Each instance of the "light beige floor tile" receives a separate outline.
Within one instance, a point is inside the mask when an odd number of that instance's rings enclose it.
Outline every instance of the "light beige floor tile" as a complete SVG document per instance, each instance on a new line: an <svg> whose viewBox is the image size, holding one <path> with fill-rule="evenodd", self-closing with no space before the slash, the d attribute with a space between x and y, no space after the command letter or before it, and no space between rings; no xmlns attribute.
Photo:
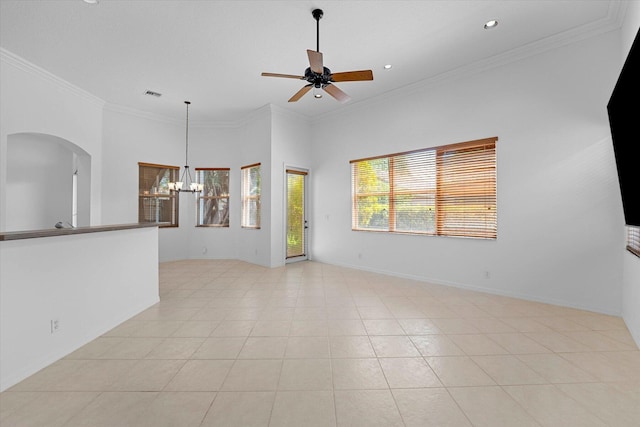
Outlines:
<svg viewBox="0 0 640 427"><path fill-rule="evenodd" d="M394 319L366 319L362 321L368 335L406 335L404 330L398 321Z"/></svg>
<svg viewBox="0 0 640 427"><path fill-rule="evenodd" d="M328 325L328 332L330 336L350 336L367 335L364 325L360 319L342 319L330 318Z"/></svg>
<svg viewBox="0 0 640 427"><path fill-rule="evenodd" d="M236 360L228 375L222 387L222 391L272 391L276 390L282 367L282 360Z"/></svg>
<svg viewBox="0 0 640 427"><path fill-rule="evenodd" d="M411 319L398 319L399 323L407 335L422 335L439 334L440 331L431 320L427 319L420 319L413 318Z"/></svg>
<svg viewBox="0 0 640 427"><path fill-rule="evenodd" d="M582 352L589 351L589 347L558 332L533 332L531 333L525 333L525 335L549 349L554 352Z"/></svg>
<svg viewBox="0 0 640 427"><path fill-rule="evenodd" d="M377 426L384 427L403 426L404 424L394 400L389 390L337 390L335 393L335 401L337 424L339 426L362 427L373 427Z"/></svg>
<svg viewBox="0 0 640 427"><path fill-rule="evenodd" d="M147 354L146 359L189 359L195 351L201 346L205 339L204 338L176 337L171 337L165 339L158 345L153 348L150 353Z"/></svg>
<svg viewBox="0 0 640 427"><path fill-rule="evenodd" d="M202 423L202 427L259 427L268 426L272 408L275 396L275 392L219 392L209 410Z"/></svg>
<svg viewBox="0 0 640 427"><path fill-rule="evenodd" d="M550 316L552 317L537 317L536 321L550 328L555 331L585 331L590 329L586 326L575 322L566 317Z"/></svg>
<svg viewBox="0 0 640 427"><path fill-rule="evenodd" d="M236 359L247 339L243 337L212 337L204 340L200 347L195 351L191 357L193 359Z"/></svg>
<svg viewBox="0 0 640 427"><path fill-rule="evenodd" d="M212 337L246 337L250 335L254 325L257 322L253 321L243 321L223 320L214 330L211 334Z"/></svg>
<svg viewBox="0 0 640 427"><path fill-rule="evenodd" d="M497 343L511 354L530 354L549 353L552 351L521 333L498 333L496 334L486 334L490 339Z"/></svg>
<svg viewBox="0 0 640 427"><path fill-rule="evenodd" d="M335 410L333 393L329 391L277 391L269 426L272 427L327 427L336 426Z"/></svg>
<svg viewBox="0 0 640 427"><path fill-rule="evenodd" d="M411 357L420 356L419 352L409 337L403 336L370 336L370 340L377 357Z"/></svg>
<svg viewBox="0 0 640 427"><path fill-rule="evenodd" d="M633 345L623 343L613 338L611 338L598 331L573 331L569 332L563 332L563 334L589 347L590 351L637 351L637 348Z"/></svg>
<svg viewBox="0 0 640 427"><path fill-rule="evenodd" d="M421 336L410 336L411 340L420 353L422 355L426 357L431 356L448 356L465 355L464 351L458 346L446 335L425 335Z"/></svg>
<svg viewBox="0 0 640 427"><path fill-rule="evenodd" d="M335 390L342 389L387 389L388 385L381 368L378 359L371 358L365 359L332 359L331 363L333 376L333 382Z"/></svg>
<svg viewBox="0 0 640 427"><path fill-rule="evenodd" d="M214 392L161 392L156 397L141 413L136 422L136 427L196 427L200 426L203 419L216 395Z"/></svg>
<svg viewBox="0 0 640 427"><path fill-rule="evenodd" d="M332 390L332 378L331 367L329 359L288 359L283 361L278 387L279 390Z"/></svg>
<svg viewBox="0 0 640 427"><path fill-rule="evenodd" d="M445 388L421 388L419 389L393 389L392 392L406 427L470 427L471 425L466 417Z"/></svg>
<svg viewBox="0 0 640 427"><path fill-rule="evenodd" d="M274 308L269 308L262 311L259 317L259 320L281 320L292 321L294 313L294 307L272 307Z"/></svg>
<svg viewBox="0 0 640 427"><path fill-rule="evenodd" d="M211 320L207 321L192 321L185 321L172 335L172 337L208 337L215 328L219 325L220 321Z"/></svg>
<svg viewBox="0 0 640 427"><path fill-rule="evenodd" d="M54 427L63 426L72 416L80 411L93 401L100 394L97 392L37 392L29 395L28 401L21 404L13 410L5 414L4 401L3 404L3 415L0 419L0 425L8 427L14 426L43 427ZM13 398L11 396L26 397L26 393L4 393L0 395L0 401Z"/></svg>
<svg viewBox="0 0 640 427"><path fill-rule="evenodd" d="M487 355L508 354L508 351L484 334L455 334L448 337L468 355Z"/></svg>
<svg viewBox="0 0 640 427"><path fill-rule="evenodd" d="M109 387L109 391L161 391L186 363L186 360L138 360L128 372L116 379Z"/></svg>
<svg viewBox="0 0 640 427"><path fill-rule="evenodd" d="M189 320L192 321L223 321L229 313L230 309L223 307L213 307L209 306L201 309Z"/></svg>
<svg viewBox="0 0 640 427"><path fill-rule="evenodd" d="M596 352L574 353L563 353L560 356L582 369L588 372L601 381L606 382L640 382L640 352L634 351L632 352Z"/></svg>
<svg viewBox="0 0 640 427"><path fill-rule="evenodd" d="M383 305L381 306L372 306L358 307L357 309L361 318L364 320L369 319L394 319L394 316L390 310Z"/></svg>
<svg viewBox="0 0 640 427"><path fill-rule="evenodd" d="M99 358L106 359L141 359L147 356L152 350L163 342L163 338L155 337L148 337L140 338L126 337L121 339L119 343L109 348L100 355Z"/></svg>
<svg viewBox="0 0 640 427"><path fill-rule="evenodd" d="M322 320L327 321L327 316L326 309L323 307L301 307L296 305L294 312L293 320Z"/></svg>
<svg viewBox="0 0 640 427"><path fill-rule="evenodd" d="M330 349L332 358L371 358L376 356L368 336L332 336L330 339Z"/></svg>
<svg viewBox="0 0 640 427"><path fill-rule="evenodd" d="M537 321L536 322L536 318L526 317L502 317L501 320L506 324L515 329L516 331L524 333L525 332L550 332L553 330L551 328Z"/></svg>
<svg viewBox="0 0 640 427"><path fill-rule="evenodd" d="M184 324L184 321L172 320L157 320L153 321L140 321L140 327L133 330L131 333L130 337L169 337Z"/></svg>
<svg viewBox="0 0 640 427"><path fill-rule="evenodd" d="M521 386L512 386L504 387L504 390L513 398L530 414L543 426L555 426L559 427L572 426L579 426L583 427L595 426L607 426L605 423L573 399L553 385L523 385Z"/></svg>
<svg viewBox="0 0 640 427"><path fill-rule="evenodd" d="M285 358L330 358L329 347L329 339L325 336L318 337L314 336L310 337L303 336L299 337L289 337L286 349Z"/></svg>
<svg viewBox="0 0 640 427"><path fill-rule="evenodd" d="M539 427L541 425L519 405L515 400L499 387L494 387L487 386L483 387L456 387L448 389L451 394L465 414L474 426L500 427L501 426L509 427L516 426L520 427L529 426Z"/></svg>
<svg viewBox="0 0 640 427"><path fill-rule="evenodd" d="M184 364L180 370L167 385L164 390L167 391L214 391L220 390L221 385L227 376L234 362L230 360L189 360Z"/></svg>
<svg viewBox="0 0 640 427"><path fill-rule="evenodd" d="M158 393L142 392L104 392L95 399L82 410L69 420L65 427L103 427L126 426L134 426L139 425L138 421L155 398Z"/></svg>
<svg viewBox="0 0 640 427"><path fill-rule="evenodd" d="M128 320L113 328L104 334L102 335L105 337L127 337L131 336L134 331L138 329L142 326L142 322L138 322L134 320Z"/></svg>
<svg viewBox="0 0 640 427"><path fill-rule="evenodd" d="M267 337L248 337L238 356L239 359L280 359L284 357L288 339L287 337Z"/></svg>
<svg viewBox="0 0 640 427"><path fill-rule="evenodd" d="M328 325L326 319L314 319L306 320L294 319L291 323L291 327L289 333L290 336L328 336Z"/></svg>
<svg viewBox="0 0 640 427"><path fill-rule="evenodd" d="M493 355L489 356L472 356L472 360L480 366L497 384L502 385L531 384L547 384L547 380L540 375L515 356L509 355Z"/></svg>
<svg viewBox="0 0 640 427"><path fill-rule="evenodd" d="M432 318L431 320L442 333L447 334L471 334L480 333L479 329L474 325L472 321L468 319L458 318L455 315L451 318Z"/></svg>
<svg viewBox="0 0 640 427"><path fill-rule="evenodd" d="M289 335L289 331L291 324L291 322L287 320L257 320L249 336L253 336L257 337L261 336L268 337L285 337Z"/></svg>
<svg viewBox="0 0 640 427"><path fill-rule="evenodd" d="M426 357L425 359L441 381L446 387L467 386L495 385L495 383L472 359L466 356L448 356L444 357Z"/></svg>
<svg viewBox="0 0 640 427"><path fill-rule="evenodd" d="M9 390L34 391L89 391L106 390L119 377L126 374L135 364L137 360L74 360L62 359L14 386Z"/></svg>
<svg viewBox="0 0 640 427"><path fill-rule="evenodd" d="M588 382L594 382L598 379L588 372L571 363L559 355L553 354L530 354L526 355L516 355L519 359L551 383L565 383Z"/></svg>
<svg viewBox="0 0 640 427"><path fill-rule="evenodd" d="M603 420L608 426L625 427L637 427L640 419L640 401L637 396L622 392L615 384L595 383L583 383L579 384L562 384L556 385L560 390L575 400L583 406Z"/></svg>
<svg viewBox="0 0 640 427"><path fill-rule="evenodd" d="M41 392L21 391L7 391L0 393L0 422L10 414L13 413L38 397Z"/></svg>
<svg viewBox="0 0 640 427"><path fill-rule="evenodd" d="M115 346L121 343L124 337L99 337L64 357L67 359L93 359L100 358L100 356L110 350Z"/></svg>
<svg viewBox="0 0 640 427"><path fill-rule="evenodd" d="M438 378L422 357L418 358L380 358L379 361L390 388L412 388L443 387Z"/></svg>

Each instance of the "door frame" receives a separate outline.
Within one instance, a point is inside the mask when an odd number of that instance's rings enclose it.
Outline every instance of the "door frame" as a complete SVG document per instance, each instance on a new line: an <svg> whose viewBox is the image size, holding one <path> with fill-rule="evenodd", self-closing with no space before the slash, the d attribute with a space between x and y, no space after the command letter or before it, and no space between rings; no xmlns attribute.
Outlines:
<svg viewBox="0 0 640 427"><path fill-rule="evenodd" d="M310 259L309 250L310 233L309 232L309 182L310 170L306 168L284 164L284 183L283 218L284 246L283 251L285 264L296 262L305 261ZM305 222L304 237L304 255L287 258L287 232L288 226L287 222L288 216L288 171L292 170L304 173L304 216L303 221Z"/></svg>

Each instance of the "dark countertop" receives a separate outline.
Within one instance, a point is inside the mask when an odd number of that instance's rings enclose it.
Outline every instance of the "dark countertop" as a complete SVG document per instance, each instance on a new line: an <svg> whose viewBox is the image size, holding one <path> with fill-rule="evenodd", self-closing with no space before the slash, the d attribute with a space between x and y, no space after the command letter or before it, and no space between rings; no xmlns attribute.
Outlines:
<svg viewBox="0 0 640 427"><path fill-rule="evenodd" d="M35 230L4 232L0 232L0 241L18 240L36 238L83 234L98 232L114 231L141 228L158 227L161 223L133 223L129 224L121 224L98 226L94 226L71 228L58 228Z"/></svg>

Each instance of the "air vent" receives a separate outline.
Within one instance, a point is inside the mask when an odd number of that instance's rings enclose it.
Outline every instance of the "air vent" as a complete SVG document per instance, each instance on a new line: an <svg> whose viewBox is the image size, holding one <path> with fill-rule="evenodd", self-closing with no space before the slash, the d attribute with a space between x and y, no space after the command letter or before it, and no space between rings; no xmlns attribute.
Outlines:
<svg viewBox="0 0 640 427"><path fill-rule="evenodd" d="M163 95L159 93L151 90L148 90L145 92L145 96L146 95L157 97L161 97Z"/></svg>

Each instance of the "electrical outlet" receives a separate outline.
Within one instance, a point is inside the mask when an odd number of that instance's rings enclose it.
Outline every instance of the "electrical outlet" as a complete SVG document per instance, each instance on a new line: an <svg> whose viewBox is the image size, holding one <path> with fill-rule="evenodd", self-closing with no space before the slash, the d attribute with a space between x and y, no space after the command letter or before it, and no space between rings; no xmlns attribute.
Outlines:
<svg viewBox="0 0 640 427"><path fill-rule="evenodd" d="M59 319L52 319L50 322L51 334L55 333L59 330L60 326L60 324Z"/></svg>
<svg viewBox="0 0 640 427"><path fill-rule="evenodd" d="M484 278L486 279L490 279L490 273L489 271L485 271L484 274Z"/></svg>

